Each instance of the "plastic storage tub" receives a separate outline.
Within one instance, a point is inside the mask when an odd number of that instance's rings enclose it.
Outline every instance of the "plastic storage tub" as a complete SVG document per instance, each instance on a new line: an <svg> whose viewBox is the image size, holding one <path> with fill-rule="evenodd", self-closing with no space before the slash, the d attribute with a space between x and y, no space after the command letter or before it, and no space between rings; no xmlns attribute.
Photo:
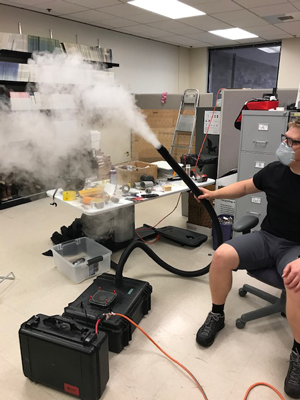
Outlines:
<svg viewBox="0 0 300 400"><path fill-rule="evenodd" d="M110 260L112 252L108 249L91 239L84 237L56 245L52 249L54 262L58 270L75 282L79 283L91 277L107 272L110 268Z"/></svg>

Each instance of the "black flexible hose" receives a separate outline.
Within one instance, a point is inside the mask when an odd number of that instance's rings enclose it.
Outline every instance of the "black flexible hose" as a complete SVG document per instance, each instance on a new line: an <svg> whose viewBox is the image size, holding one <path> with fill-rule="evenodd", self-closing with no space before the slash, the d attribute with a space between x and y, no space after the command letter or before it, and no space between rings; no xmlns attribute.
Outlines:
<svg viewBox="0 0 300 400"><path fill-rule="evenodd" d="M133 250L137 247L142 249L158 264L163 268L172 273L185 277L197 277L206 274L209 270L210 264L202 269L194 271L183 271L175 268L166 263L151 250L145 243L138 241L132 243L123 251L116 269L116 274L115 283L116 287L120 287L122 283L123 276L122 276L125 263ZM161 145L157 150L168 163L171 167L187 185L196 197L202 194L201 190L196 185L191 179L183 170L177 162L171 155L165 147ZM220 246L223 242L223 236L218 218L212 206L208 200L205 199L200 201L204 205L210 216L215 229L217 241L217 246Z"/></svg>
<svg viewBox="0 0 300 400"><path fill-rule="evenodd" d="M201 191L192 180L183 170L177 162L168 151L165 147L161 145L157 150L168 163L171 167L187 185L196 197L197 197L203 193ZM204 205L210 216L215 229L217 241L217 245L220 246L223 242L223 238L221 229L218 218L212 206L208 200L205 199L200 201Z"/></svg>
<svg viewBox="0 0 300 400"><path fill-rule="evenodd" d="M205 267L200 270L192 271L185 271L177 269L164 262L160 257L155 254L153 250L142 241L135 241L129 244L129 245L123 252L116 268L115 285L116 287L120 287L122 284L123 276L123 272L124 266L128 258L131 253L135 248L139 248L145 251L148 255L150 257L159 265L166 270L172 273L185 277L196 277L201 276L205 274L209 271L209 266Z"/></svg>

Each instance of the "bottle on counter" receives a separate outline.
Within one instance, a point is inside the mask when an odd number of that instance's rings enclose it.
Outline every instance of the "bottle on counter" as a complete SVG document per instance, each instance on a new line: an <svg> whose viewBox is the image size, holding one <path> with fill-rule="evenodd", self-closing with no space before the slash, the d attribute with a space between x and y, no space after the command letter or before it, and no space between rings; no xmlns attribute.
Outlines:
<svg viewBox="0 0 300 400"><path fill-rule="evenodd" d="M117 172L114 165L111 165L110 174L110 183L116 185L117 183Z"/></svg>

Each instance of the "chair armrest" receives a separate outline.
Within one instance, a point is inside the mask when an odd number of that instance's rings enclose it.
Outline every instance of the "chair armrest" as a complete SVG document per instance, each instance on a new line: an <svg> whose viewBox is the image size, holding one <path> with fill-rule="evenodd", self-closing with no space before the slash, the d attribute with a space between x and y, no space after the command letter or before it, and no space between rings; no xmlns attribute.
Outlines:
<svg viewBox="0 0 300 400"><path fill-rule="evenodd" d="M259 220L256 216L248 215L240 218L235 222L232 227L233 231L237 232L241 232L245 233L250 232L250 230L256 226L259 222Z"/></svg>

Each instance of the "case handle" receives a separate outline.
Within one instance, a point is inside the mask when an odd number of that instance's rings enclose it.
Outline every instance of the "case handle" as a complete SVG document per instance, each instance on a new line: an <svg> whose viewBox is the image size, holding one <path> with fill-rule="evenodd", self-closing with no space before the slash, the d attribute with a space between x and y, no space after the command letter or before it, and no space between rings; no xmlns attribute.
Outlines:
<svg viewBox="0 0 300 400"><path fill-rule="evenodd" d="M90 265L100 261L103 261L103 256L99 255L101 256L97 256L91 259L87 260L87 264Z"/></svg>
<svg viewBox="0 0 300 400"><path fill-rule="evenodd" d="M45 325L47 323L56 327L64 331L68 331L77 330L81 332L85 329L83 326L68 318L63 317L59 316L52 316L44 320Z"/></svg>

